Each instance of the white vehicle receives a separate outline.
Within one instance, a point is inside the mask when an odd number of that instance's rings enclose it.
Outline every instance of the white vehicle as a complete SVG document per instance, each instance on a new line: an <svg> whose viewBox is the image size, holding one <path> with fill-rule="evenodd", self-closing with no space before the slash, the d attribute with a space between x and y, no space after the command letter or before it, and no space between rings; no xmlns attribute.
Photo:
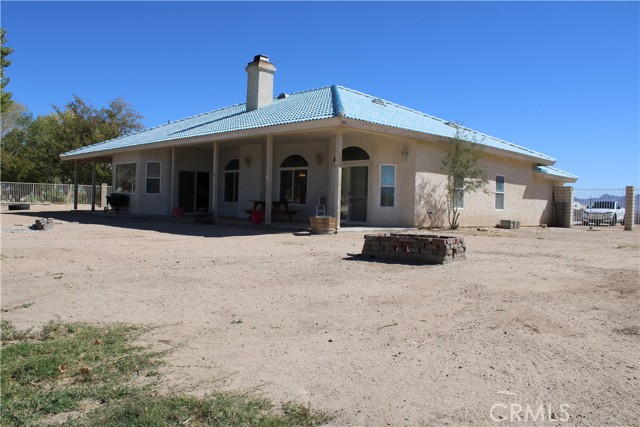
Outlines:
<svg viewBox="0 0 640 427"><path fill-rule="evenodd" d="M623 225L625 213L625 209L621 207L619 202L609 201L598 201L593 203L590 207L585 210L583 218L583 225L602 225L604 224L613 226L619 223Z"/></svg>

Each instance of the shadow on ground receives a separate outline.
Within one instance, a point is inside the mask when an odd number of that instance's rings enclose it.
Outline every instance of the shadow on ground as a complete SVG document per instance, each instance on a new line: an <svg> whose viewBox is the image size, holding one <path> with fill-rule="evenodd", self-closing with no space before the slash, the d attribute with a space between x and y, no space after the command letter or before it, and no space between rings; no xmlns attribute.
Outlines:
<svg viewBox="0 0 640 427"><path fill-rule="evenodd" d="M11 216L31 217L34 221L39 218L52 218L58 221L91 225L100 225L127 229L152 231L163 233L187 236L217 237L246 236L272 234L293 233L300 234L308 229L308 224L297 222L286 223L278 222L268 225L256 225L247 220L232 218L223 218L213 223L196 223L193 217L187 217L180 219L158 216L152 216L106 213L101 211L73 210L51 210L41 209L34 210L2 211L6 223L5 226L12 225ZM23 220L17 220L13 223L24 222ZM32 224L22 224L27 227Z"/></svg>

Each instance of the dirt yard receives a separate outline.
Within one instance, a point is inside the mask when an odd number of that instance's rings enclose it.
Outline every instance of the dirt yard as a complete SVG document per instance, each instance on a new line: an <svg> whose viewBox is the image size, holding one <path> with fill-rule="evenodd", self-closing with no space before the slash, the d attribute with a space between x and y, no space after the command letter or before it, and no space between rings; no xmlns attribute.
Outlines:
<svg viewBox="0 0 640 427"><path fill-rule="evenodd" d="M363 232L346 232L330 236L304 236L281 230L274 232L245 223L234 226L127 217L64 211L39 212L33 210L1 215L2 316L22 329L52 321L101 323L124 322L154 326L143 341L157 349L169 349L161 390L205 395L215 389L252 392L280 402L294 400L334 414L332 426L506 425L499 418L513 419L513 425L543 423L592 426L640 424L640 238L639 231L536 228L516 230L463 230L468 248L467 259L442 266L405 265L348 259L347 254L361 252ZM53 231L28 231L36 217L53 217L57 222Z"/></svg>

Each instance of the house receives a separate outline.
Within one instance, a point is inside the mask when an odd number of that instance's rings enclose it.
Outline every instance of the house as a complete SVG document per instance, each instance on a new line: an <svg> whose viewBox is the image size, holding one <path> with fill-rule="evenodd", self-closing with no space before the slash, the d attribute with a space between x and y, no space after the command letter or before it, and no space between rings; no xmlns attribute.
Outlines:
<svg viewBox="0 0 640 427"><path fill-rule="evenodd" d="M141 214L171 215L174 207L180 207L187 213L208 209L214 216L245 217L254 200L264 201L267 207L277 200L288 200L299 221L315 215L318 205L324 206L328 215L339 217L342 224L364 224L378 226L435 226L447 223L442 160L451 139L456 133L455 124L342 86L333 86L274 96L273 83L276 69L266 56L259 55L246 67L247 79L246 102L180 120L62 154L62 160L110 162L113 166L113 190L129 194L129 212ZM577 177L554 167L555 159L544 154L468 129L474 141L483 145L489 176L488 192L464 194L459 201L462 208L461 225L492 226L504 219L520 220L523 226L551 222L553 187L576 181ZM265 223L272 223L271 212L269 208L265 213Z"/></svg>

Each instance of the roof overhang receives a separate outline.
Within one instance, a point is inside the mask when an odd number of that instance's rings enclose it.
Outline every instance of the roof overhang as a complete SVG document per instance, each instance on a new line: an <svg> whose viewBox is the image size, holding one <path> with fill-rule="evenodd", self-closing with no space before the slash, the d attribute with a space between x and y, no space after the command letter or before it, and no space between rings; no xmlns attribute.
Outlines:
<svg viewBox="0 0 640 427"><path fill-rule="evenodd" d="M543 165L539 165L534 167L534 172L547 179L548 179L565 183L573 183L577 181L579 177L577 176L553 167Z"/></svg>
<svg viewBox="0 0 640 427"><path fill-rule="evenodd" d="M310 132L335 128L341 125L341 118L333 117L335 118L321 119L295 123L291 123L251 129L183 138L135 145L119 148L114 148L106 150L98 150L91 152L78 154L60 155L61 160L66 161L70 160L91 159L95 157L105 156L147 149L152 149L195 146L205 143L212 143L216 141L233 141L270 135L275 136L288 134L296 132Z"/></svg>
<svg viewBox="0 0 640 427"><path fill-rule="evenodd" d="M61 161L80 160L89 160L101 158L111 158L114 154L118 154L148 149L156 149L178 147L186 147L200 145L217 141L232 141L260 137L284 135L294 133L311 132L340 127L344 129L349 129L389 136L442 143L448 143L450 138L378 124L342 117L333 117L324 119L313 120L235 131L159 141L102 150L100 150L98 144L95 151L76 154L60 155ZM485 152L499 156L532 162L536 164L549 166L553 165L555 161L483 145Z"/></svg>

